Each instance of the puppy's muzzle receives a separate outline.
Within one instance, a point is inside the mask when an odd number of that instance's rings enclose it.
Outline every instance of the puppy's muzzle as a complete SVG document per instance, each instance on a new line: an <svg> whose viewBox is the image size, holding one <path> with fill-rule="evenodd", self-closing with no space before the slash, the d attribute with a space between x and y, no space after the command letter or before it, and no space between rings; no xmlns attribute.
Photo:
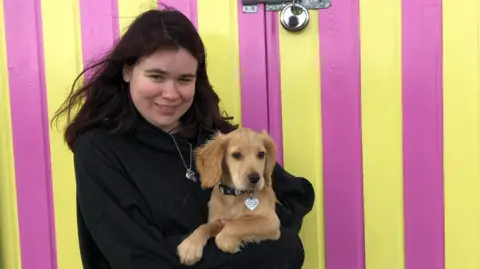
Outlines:
<svg viewBox="0 0 480 269"><path fill-rule="evenodd" d="M257 184L260 179L260 175L258 173L254 172L249 174L248 175L248 181L252 184Z"/></svg>

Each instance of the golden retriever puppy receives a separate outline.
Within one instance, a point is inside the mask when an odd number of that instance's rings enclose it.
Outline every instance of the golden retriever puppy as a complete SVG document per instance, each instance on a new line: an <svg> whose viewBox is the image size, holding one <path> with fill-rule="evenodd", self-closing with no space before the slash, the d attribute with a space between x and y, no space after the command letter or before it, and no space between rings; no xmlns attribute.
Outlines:
<svg viewBox="0 0 480 269"><path fill-rule="evenodd" d="M241 128L227 134L219 133L202 147L196 149L196 166L201 178L202 188L213 188L208 206L209 210L208 222L200 226L181 243L177 249L181 264L192 265L201 259L204 247L210 238L215 237L215 242L218 248L227 253L237 253L244 244L251 242L259 242L263 240L277 240L280 236L280 223L275 210L277 199L272 188L272 174L276 161L276 147L272 138L264 131L259 133L247 128Z"/></svg>

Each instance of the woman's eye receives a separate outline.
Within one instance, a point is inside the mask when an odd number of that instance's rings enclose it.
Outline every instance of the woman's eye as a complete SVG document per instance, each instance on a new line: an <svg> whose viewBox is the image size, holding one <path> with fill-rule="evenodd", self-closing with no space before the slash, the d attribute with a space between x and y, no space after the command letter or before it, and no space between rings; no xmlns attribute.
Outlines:
<svg viewBox="0 0 480 269"><path fill-rule="evenodd" d="M193 81L191 80L193 79L184 78L180 78L182 79L178 79L178 82L181 84L187 84Z"/></svg>
<svg viewBox="0 0 480 269"><path fill-rule="evenodd" d="M163 76L159 75L151 75L150 77L154 79L155 80L162 80L165 78Z"/></svg>

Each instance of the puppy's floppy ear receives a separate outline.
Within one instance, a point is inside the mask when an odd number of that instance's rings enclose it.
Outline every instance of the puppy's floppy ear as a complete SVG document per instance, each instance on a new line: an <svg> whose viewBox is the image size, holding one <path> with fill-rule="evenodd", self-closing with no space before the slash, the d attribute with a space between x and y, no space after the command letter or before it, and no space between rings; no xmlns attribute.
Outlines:
<svg viewBox="0 0 480 269"><path fill-rule="evenodd" d="M200 175L202 188L210 188L220 181L222 175L223 169L222 169L224 154L226 143L226 139L222 133L217 132L215 136L203 145L195 150L196 159L195 162L197 170Z"/></svg>
<svg viewBox="0 0 480 269"><path fill-rule="evenodd" d="M275 165L276 165L277 149L276 145L273 139L266 131L262 131L260 134L261 137L265 148L266 148L266 158L264 174L265 181L267 185L267 186L271 186L272 180L272 176Z"/></svg>

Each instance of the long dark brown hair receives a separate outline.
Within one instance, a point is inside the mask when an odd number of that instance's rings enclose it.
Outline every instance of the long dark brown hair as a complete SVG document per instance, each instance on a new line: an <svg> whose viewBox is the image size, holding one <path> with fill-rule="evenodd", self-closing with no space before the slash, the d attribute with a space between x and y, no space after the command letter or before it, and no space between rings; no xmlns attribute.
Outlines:
<svg viewBox="0 0 480 269"><path fill-rule="evenodd" d="M127 84L122 77L122 70L125 65L132 66L141 58L152 54L161 49L173 49L184 48L197 59L198 65L194 99L192 105L180 120L182 125L182 132L187 136L197 130L199 126L223 132L228 132L238 127L227 122L233 118L222 116L219 106L219 97L214 91L208 79L206 68L206 54L204 45L194 26L186 16L174 9L166 7L159 10L149 10L137 17L112 49L101 59L88 65L77 77L73 83L71 92L52 119L51 124L55 121L57 123L61 116L66 114L66 124L64 134L64 139L71 151L77 136L93 128L106 125L113 126L112 133L116 134L131 130L136 116L134 106L131 100ZM85 81L79 88L75 87L83 75Z"/></svg>

